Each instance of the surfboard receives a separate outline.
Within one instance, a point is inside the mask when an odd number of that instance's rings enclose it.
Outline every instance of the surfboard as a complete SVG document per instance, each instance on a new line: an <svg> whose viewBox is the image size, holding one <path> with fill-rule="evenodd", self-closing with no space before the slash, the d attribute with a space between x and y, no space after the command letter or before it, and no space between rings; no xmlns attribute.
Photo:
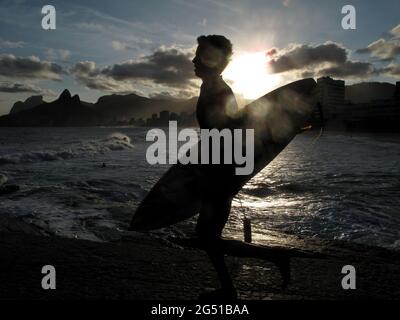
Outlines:
<svg viewBox="0 0 400 320"><path fill-rule="evenodd" d="M233 175L229 181L231 190L239 191L243 186L247 182L272 161L306 125L316 107L315 80L311 78L290 83L269 93L246 106L239 111L235 127L241 129L254 129L254 171L248 175ZM204 165L178 163L170 167L144 198L136 210L131 221L129 231L147 231L166 227L194 216L199 213L204 185L203 177L206 169ZM211 186L214 181L207 181Z"/></svg>

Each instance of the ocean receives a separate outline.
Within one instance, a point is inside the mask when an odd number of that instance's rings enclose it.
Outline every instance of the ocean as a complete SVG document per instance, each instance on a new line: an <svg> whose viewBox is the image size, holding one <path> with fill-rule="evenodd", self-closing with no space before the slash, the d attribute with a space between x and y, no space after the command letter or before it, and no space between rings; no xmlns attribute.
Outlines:
<svg viewBox="0 0 400 320"><path fill-rule="evenodd" d="M270 232L309 236L330 239L339 239L400 250L400 135L358 134L325 132L321 137L317 133L309 132L297 136L281 154L245 186L234 201L230 218L223 234L242 239L243 229L242 219L244 214L252 220L253 238L266 238ZM146 160L146 149L152 143L144 141L148 128L118 127L94 127L88 128L0 128L0 184L10 183L20 186L20 191L0 196L0 213L19 217L39 227L50 234L95 241L114 241L133 233L126 230L135 208L151 187L167 169L168 165L149 165ZM174 234L190 234L193 230L195 222L194 218L174 226L152 233L156 237Z"/></svg>

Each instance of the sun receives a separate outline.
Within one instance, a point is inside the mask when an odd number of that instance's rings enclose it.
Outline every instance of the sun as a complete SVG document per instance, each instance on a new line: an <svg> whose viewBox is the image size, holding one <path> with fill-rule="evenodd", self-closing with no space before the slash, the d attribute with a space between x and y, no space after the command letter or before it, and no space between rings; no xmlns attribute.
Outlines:
<svg viewBox="0 0 400 320"><path fill-rule="evenodd" d="M262 52L243 52L235 54L227 67L223 73L223 78L231 83L232 89L235 93L240 94L246 99L255 99L278 87L282 80L280 75L274 74L269 74L267 66L268 66L269 58L264 51Z"/></svg>

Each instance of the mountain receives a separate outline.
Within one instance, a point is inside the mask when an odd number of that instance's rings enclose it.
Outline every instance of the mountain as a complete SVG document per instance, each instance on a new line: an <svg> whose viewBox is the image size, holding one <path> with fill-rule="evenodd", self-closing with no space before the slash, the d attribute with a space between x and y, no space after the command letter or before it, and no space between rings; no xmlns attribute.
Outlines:
<svg viewBox="0 0 400 320"><path fill-rule="evenodd" d="M370 82L360 83L346 86L345 93L345 99L353 103L365 103L374 100L385 99L389 99L393 98L395 93L396 87L395 85L390 83Z"/></svg>
<svg viewBox="0 0 400 320"><path fill-rule="evenodd" d="M193 113L195 110L197 98L187 99L189 100L147 98L135 94L121 95L117 95L113 94L100 97L93 108L98 111L107 119L122 121L128 121L132 118L146 118L151 117L152 114L165 110L177 113L184 112Z"/></svg>
<svg viewBox="0 0 400 320"><path fill-rule="evenodd" d="M82 126L105 125L111 125L121 122L126 122L134 118L149 118L154 113L158 113L164 110L177 113L184 112L192 114L195 110L197 98L193 98L186 100L163 98L147 98L135 94L119 95L113 94L100 97L95 104L81 101L78 95L72 96L66 88L61 94L57 100L47 103L42 100L38 105L34 106L32 102L38 103L39 99L33 96L29 98L23 103L16 103L11 111L8 115L0 117L0 126Z"/></svg>
<svg viewBox="0 0 400 320"><path fill-rule="evenodd" d="M81 102L78 95L71 96L70 92L66 89L61 94L57 100L49 103L44 103L29 109L11 113L7 115L0 117L0 126L87 126L100 124L102 119L99 113L89 106L90 104Z"/></svg>
<svg viewBox="0 0 400 320"><path fill-rule="evenodd" d="M37 96L32 96L26 99L24 102L20 101L16 102L11 109L10 113L15 113L33 108L41 104L45 103L45 101L43 101L43 96L39 95Z"/></svg>

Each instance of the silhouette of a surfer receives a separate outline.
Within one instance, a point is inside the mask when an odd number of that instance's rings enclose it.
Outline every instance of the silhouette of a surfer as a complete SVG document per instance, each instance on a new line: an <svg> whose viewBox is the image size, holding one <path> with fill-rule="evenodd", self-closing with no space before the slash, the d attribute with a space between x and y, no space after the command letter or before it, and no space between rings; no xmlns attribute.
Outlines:
<svg viewBox="0 0 400 320"><path fill-rule="evenodd" d="M221 282L221 288L217 290L203 294L203 298L223 298L234 299L238 296L224 260L224 254L229 254L234 256L263 258L275 262L278 266L283 276L284 286L288 283L290 275L289 258L276 250L233 240L222 240L221 235L228 218L231 208L231 203L234 196L239 190L232 189L232 178L234 174L234 165L216 165L210 164L205 169L206 174L202 177L202 203L196 227L196 231L202 246L205 248ZM193 63L195 68L195 73L202 81L196 112L198 122L201 129L233 129L235 125L235 118L238 108L232 89L223 80L221 74L228 64L232 53L232 43L222 35L210 35L208 36L201 36L197 39L198 45Z"/></svg>

